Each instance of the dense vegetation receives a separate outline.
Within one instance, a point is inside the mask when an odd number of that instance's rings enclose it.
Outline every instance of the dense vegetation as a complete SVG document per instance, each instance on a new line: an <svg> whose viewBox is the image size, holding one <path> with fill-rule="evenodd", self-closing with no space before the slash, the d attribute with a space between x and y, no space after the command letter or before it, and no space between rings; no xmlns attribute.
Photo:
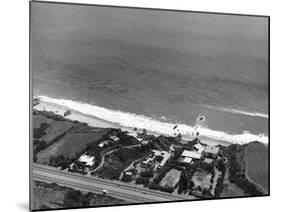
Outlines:
<svg viewBox="0 0 281 212"><path fill-rule="evenodd" d="M144 157L145 156L151 152L151 150L146 146L142 146L138 147L139 146L131 148L122 147L116 151L106 156L105 161L105 162L102 168L95 173L96 174L101 177L109 179L118 179L124 169L130 164L134 161Z"/></svg>
<svg viewBox="0 0 281 212"><path fill-rule="evenodd" d="M35 181L33 185L34 193L35 191L36 196L34 200L35 209L50 209L54 204L57 205L57 208L67 208L86 207L90 206L109 205L125 204L125 201L111 197L107 195L98 194L90 192L82 192L78 190L71 188L63 186L58 185L55 183L47 183L43 182Z"/></svg>
<svg viewBox="0 0 281 212"><path fill-rule="evenodd" d="M251 196L257 196L264 195L264 193L253 183L248 180L245 174L245 165L241 159L241 155L244 156L244 147L240 145L236 144L232 145L230 145L228 149L229 151L228 155L229 165L229 182L234 183L239 187L247 194Z"/></svg>

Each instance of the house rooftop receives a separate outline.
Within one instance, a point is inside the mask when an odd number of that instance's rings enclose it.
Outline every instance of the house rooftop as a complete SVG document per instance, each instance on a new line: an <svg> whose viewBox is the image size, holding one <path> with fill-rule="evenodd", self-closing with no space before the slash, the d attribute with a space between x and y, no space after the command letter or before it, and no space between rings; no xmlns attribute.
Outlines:
<svg viewBox="0 0 281 212"><path fill-rule="evenodd" d="M197 152L201 154L205 149L205 147L198 143L195 145L194 144L194 148L198 151Z"/></svg>
<svg viewBox="0 0 281 212"><path fill-rule="evenodd" d="M110 140L111 139L116 142L120 140L118 137L114 136L110 136Z"/></svg>
<svg viewBox="0 0 281 212"><path fill-rule="evenodd" d="M190 164L192 162L192 158L187 157L183 157L179 159L179 162L184 163Z"/></svg>
<svg viewBox="0 0 281 212"><path fill-rule="evenodd" d="M206 153L217 154L218 154L219 150L219 147L209 146L207 146L205 150Z"/></svg>
<svg viewBox="0 0 281 212"><path fill-rule="evenodd" d="M203 162L208 163L206 164L211 164L213 161L213 159L207 158L205 158Z"/></svg>
<svg viewBox="0 0 281 212"><path fill-rule="evenodd" d="M193 151L184 150L182 154L183 157L187 157L196 159L200 159L201 158L201 154L197 152Z"/></svg>
<svg viewBox="0 0 281 212"><path fill-rule="evenodd" d="M83 162L87 164L85 165L92 166L94 165L94 158L96 157L87 155L82 155L79 159L80 162Z"/></svg>
<svg viewBox="0 0 281 212"><path fill-rule="evenodd" d="M151 150L153 151L155 156L159 156L163 157L162 161L161 161L160 165L162 168L170 157L172 155L166 151Z"/></svg>

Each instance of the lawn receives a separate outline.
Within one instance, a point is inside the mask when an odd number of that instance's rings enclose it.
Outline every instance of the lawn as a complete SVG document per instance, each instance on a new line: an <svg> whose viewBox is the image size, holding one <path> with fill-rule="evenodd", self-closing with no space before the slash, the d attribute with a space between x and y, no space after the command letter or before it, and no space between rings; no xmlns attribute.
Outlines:
<svg viewBox="0 0 281 212"><path fill-rule="evenodd" d="M248 177L253 181L261 186L268 192L268 148L266 145L256 142L255 142L248 145L246 151L245 157L246 167L246 172Z"/></svg>
<svg viewBox="0 0 281 212"><path fill-rule="evenodd" d="M222 198L227 197L236 197L245 196L245 194L242 189L239 188L239 187L232 183L227 183L229 184L225 184L223 191L220 195Z"/></svg>
<svg viewBox="0 0 281 212"><path fill-rule="evenodd" d="M38 156L37 162L41 164L48 164L52 156L56 156L63 155L65 159L66 158L71 158L75 157L76 154L80 154L83 149L86 149L87 145L98 140L99 139L108 132L107 131L107 130L91 132L80 132L76 130L74 132L72 131L68 132L65 136L58 141L51 145L45 149L38 153L37 158Z"/></svg>
<svg viewBox="0 0 281 212"><path fill-rule="evenodd" d="M48 126L44 131L44 132L40 138L34 138L40 141L44 141L48 144L50 143L56 138L64 133L70 129L75 125L73 122L67 121L57 121L53 119L49 118L46 117L40 114L35 114L37 115L33 115L33 128L34 130L38 129L44 124Z"/></svg>

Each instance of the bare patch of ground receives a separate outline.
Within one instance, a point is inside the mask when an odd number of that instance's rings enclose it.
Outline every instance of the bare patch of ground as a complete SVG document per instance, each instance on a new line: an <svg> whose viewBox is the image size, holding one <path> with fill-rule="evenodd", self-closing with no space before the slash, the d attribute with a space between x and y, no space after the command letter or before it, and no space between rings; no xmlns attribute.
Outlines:
<svg viewBox="0 0 281 212"><path fill-rule="evenodd" d="M172 188L176 187L176 186L178 183L180 179L181 171L175 169L171 169L164 177L161 181L160 184L163 187L168 187Z"/></svg>

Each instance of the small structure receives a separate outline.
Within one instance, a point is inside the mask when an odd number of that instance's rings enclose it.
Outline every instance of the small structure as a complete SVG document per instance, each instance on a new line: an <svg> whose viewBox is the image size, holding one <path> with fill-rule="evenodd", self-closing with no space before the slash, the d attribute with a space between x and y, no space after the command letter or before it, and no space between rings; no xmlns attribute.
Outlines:
<svg viewBox="0 0 281 212"><path fill-rule="evenodd" d="M186 157L180 157L177 162L181 164L190 164L192 162L192 158Z"/></svg>
<svg viewBox="0 0 281 212"><path fill-rule="evenodd" d="M143 140L140 142L144 145L146 145L150 142L147 140Z"/></svg>
<svg viewBox="0 0 281 212"><path fill-rule="evenodd" d="M195 144L197 145L194 145L195 150L200 154L202 154L205 149L206 148L199 143Z"/></svg>
<svg viewBox="0 0 281 212"><path fill-rule="evenodd" d="M129 182L133 180L133 172L131 171L128 171L124 172L122 177L122 181Z"/></svg>
<svg viewBox="0 0 281 212"><path fill-rule="evenodd" d="M71 114L71 111L70 110L66 110L68 111L64 112L64 117L65 117Z"/></svg>
<svg viewBox="0 0 281 212"><path fill-rule="evenodd" d="M217 158L219 151L219 147L209 146L207 146L204 153L205 157L207 157L215 159Z"/></svg>
<svg viewBox="0 0 281 212"><path fill-rule="evenodd" d="M212 164L214 160L209 158L205 158L203 162L207 164Z"/></svg>
<svg viewBox="0 0 281 212"><path fill-rule="evenodd" d="M110 139L114 141L114 142L118 142L120 139L118 137L114 136L110 136Z"/></svg>
<svg viewBox="0 0 281 212"><path fill-rule="evenodd" d="M104 143L101 143L98 145L101 149L104 145Z"/></svg>
<svg viewBox="0 0 281 212"><path fill-rule="evenodd" d="M95 162L94 159L96 158L94 156L84 155L83 155L79 158L79 162L85 163L85 166L93 166Z"/></svg>
<svg viewBox="0 0 281 212"><path fill-rule="evenodd" d="M149 168L152 164L153 166L153 164L155 160L155 158L154 157L150 157L144 161L143 160L140 166L143 168Z"/></svg>
<svg viewBox="0 0 281 212"><path fill-rule="evenodd" d="M170 152L174 152L175 150L174 144L171 144L169 148Z"/></svg>
<svg viewBox="0 0 281 212"><path fill-rule="evenodd" d="M100 142L98 146L101 148L105 147L114 143L114 141L110 140L105 140L101 142L101 144Z"/></svg>

